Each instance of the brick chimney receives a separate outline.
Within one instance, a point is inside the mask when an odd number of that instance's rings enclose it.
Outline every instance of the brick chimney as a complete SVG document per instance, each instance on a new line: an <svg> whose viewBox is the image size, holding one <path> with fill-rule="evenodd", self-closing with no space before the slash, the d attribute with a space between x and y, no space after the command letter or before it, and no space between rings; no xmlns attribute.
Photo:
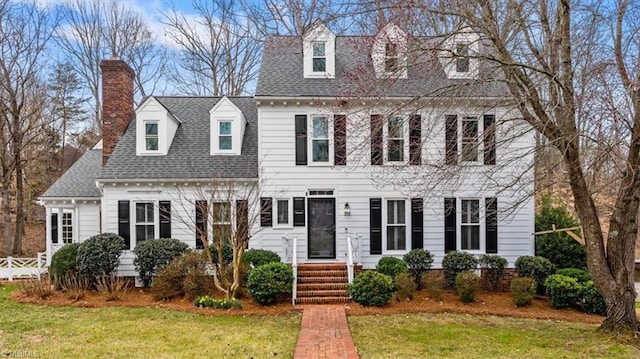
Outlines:
<svg viewBox="0 0 640 359"><path fill-rule="evenodd" d="M124 61L120 60L115 57L111 57L110 59L101 61L100 64L102 75L102 166L106 164L118 141L128 125L130 119L134 113L134 90L133 86L134 76L134 72Z"/></svg>

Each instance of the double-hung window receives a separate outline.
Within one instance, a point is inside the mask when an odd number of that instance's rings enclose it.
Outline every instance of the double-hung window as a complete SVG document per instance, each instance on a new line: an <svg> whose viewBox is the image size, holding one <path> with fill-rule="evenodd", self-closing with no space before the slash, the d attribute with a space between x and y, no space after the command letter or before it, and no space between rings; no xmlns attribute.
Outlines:
<svg viewBox="0 0 640 359"><path fill-rule="evenodd" d="M217 242L218 240L229 241L231 237L232 233L231 222L231 206L229 202L213 202L213 240Z"/></svg>
<svg viewBox="0 0 640 359"><path fill-rule="evenodd" d="M456 71L462 73L466 73L470 71L469 50L469 44L465 43L456 43Z"/></svg>
<svg viewBox="0 0 640 359"><path fill-rule="evenodd" d="M290 207L288 199L276 199L276 221L275 226L286 227L290 225Z"/></svg>
<svg viewBox="0 0 640 359"><path fill-rule="evenodd" d="M464 161L473 162L478 161L479 157L479 121L477 116L462 116L462 127L461 150L461 160Z"/></svg>
<svg viewBox="0 0 640 359"><path fill-rule="evenodd" d="M387 162L401 162L405 160L405 122L403 117L399 116L391 116L388 121L387 132Z"/></svg>
<svg viewBox="0 0 640 359"><path fill-rule="evenodd" d="M68 244L73 242L73 230L72 215L74 215L70 212L63 212L62 215L62 243Z"/></svg>
<svg viewBox="0 0 640 359"><path fill-rule="evenodd" d="M326 72L326 42L313 42L312 45L313 56L312 57L312 68L313 72Z"/></svg>
<svg viewBox="0 0 640 359"><path fill-rule="evenodd" d="M463 199L461 202L461 217L460 227L461 250L480 250L480 201L477 199Z"/></svg>
<svg viewBox="0 0 640 359"><path fill-rule="evenodd" d="M327 116L312 116L311 141L311 163L329 163L330 159L329 125L329 121Z"/></svg>
<svg viewBox="0 0 640 359"><path fill-rule="evenodd" d="M219 150L232 150L232 121L219 121Z"/></svg>
<svg viewBox="0 0 640 359"><path fill-rule="evenodd" d="M390 72L392 73L398 71L399 58L397 48L397 44L389 42L385 44L385 59L384 66L385 72Z"/></svg>
<svg viewBox="0 0 640 359"><path fill-rule="evenodd" d="M158 122L145 122L145 149L148 151L158 151Z"/></svg>
<svg viewBox="0 0 640 359"><path fill-rule="evenodd" d="M155 226L154 203L135 203L135 216L136 242L139 243L146 240L155 238Z"/></svg>
<svg viewBox="0 0 640 359"><path fill-rule="evenodd" d="M405 200L387 200L386 242L387 246L386 247L387 251L399 251L406 250L406 221Z"/></svg>

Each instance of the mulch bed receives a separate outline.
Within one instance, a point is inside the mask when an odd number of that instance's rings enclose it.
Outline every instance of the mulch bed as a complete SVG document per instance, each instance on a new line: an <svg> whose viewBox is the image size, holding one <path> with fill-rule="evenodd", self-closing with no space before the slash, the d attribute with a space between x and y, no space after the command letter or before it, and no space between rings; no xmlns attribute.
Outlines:
<svg viewBox="0 0 640 359"><path fill-rule="evenodd" d="M558 310L551 308L547 299L543 297L536 297L531 306L519 308L512 304L510 293L494 293L482 292L477 295L476 302L468 304L461 303L454 291L442 291L442 301L437 301L427 298L426 293L420 291L415 293L413 300L409 301L400 301L392 300L390 304L382 308L374 307L364 307L354 302L344 304L347 315L353 316L364 315L383 315L413 313L459 313L477 315L491 315L578 322L598 324L604 320L601 316L583 313L573 309ZM54 306L69 306L95 308L102 307L143 307L172 309L209 315L276 315L300 310L302 306L292 306L290 302L283 302L272 305L264 306L260 305L249 298L241 298L242 309L228 310L223 310L195 307L191 300L183 299L176 299L168 301L154 301L148 289L130 288L119 301L108 301L101 295L95 292L88 292L83 299L76 301L71 301L65 293L57 292L51 297L45 300L29 297L18 291L12 292L12 299L18 302Z"/></svg>

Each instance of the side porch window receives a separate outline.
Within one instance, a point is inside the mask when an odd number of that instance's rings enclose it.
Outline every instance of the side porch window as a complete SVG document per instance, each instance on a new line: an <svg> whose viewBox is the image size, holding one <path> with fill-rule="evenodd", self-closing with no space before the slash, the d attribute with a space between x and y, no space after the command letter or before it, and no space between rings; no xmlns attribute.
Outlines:
<svg viewBox="0 0 640 359"><path fill-rule="evenodd" d="M66 211L62 213L62 243L67 244L73 242L73 213Z"/></svg>

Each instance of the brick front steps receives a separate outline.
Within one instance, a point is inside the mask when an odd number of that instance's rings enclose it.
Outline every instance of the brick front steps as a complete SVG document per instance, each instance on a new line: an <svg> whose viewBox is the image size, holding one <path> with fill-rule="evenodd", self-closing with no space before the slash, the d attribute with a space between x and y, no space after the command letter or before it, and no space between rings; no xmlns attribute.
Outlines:
<svg viewBox="0 0 640 359"><path fill-rule="evenodd" d="M347 292L348 278L347 267L345 263L329 263L325 264L298 264L297 293L296 304L332 304L348 302L350 299Z"/></svg>

